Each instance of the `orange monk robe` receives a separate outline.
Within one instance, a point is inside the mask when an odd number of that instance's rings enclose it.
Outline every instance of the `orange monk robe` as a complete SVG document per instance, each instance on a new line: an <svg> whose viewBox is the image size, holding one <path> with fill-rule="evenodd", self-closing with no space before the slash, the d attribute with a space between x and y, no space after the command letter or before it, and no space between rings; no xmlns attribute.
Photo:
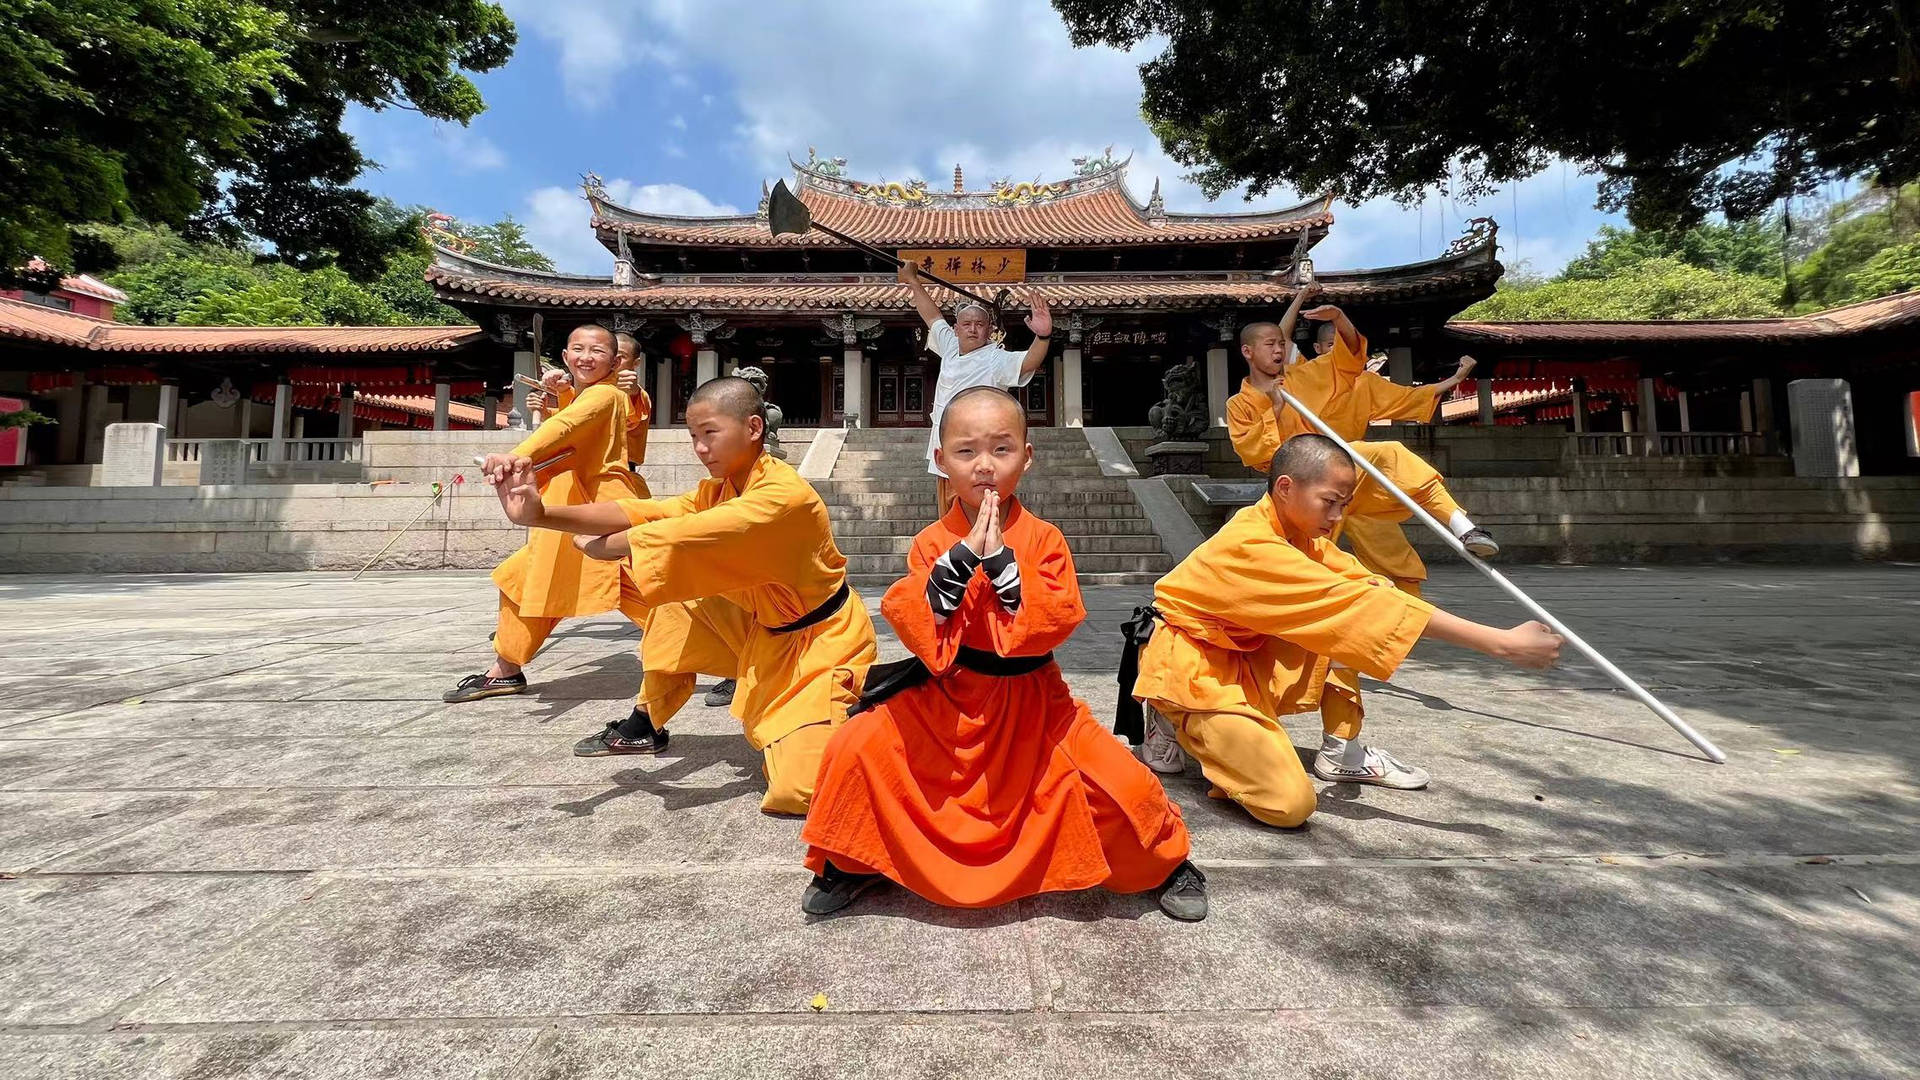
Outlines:
<svg viewBox="0 0 1920 1080"><path fill-rule="evenodd" d="M628 416L626 428L626 460L631 464L644 464L652 411L652 401L644 388L637 388L628 398ZM576 392L570 387L562 389L557 395L560 406L564 408L576 398ZM644 477L638 477L639 497L644 498L651 497Z"/></svg>
<svg viewBox="0 0 1920 1080"><path fill-rule="evenodd" d="M1375 420L1430 421L1438 405L1439 393L1435 386L1410 387L1397 384L1366 369L1367 345L1363 336L1355 348L1338 336L1330 352L1287 367L1285 389L1444 524L1459 507L1431 467L1397 442L1364 442ZM1409 514L1391 495L1380 491L1369 501L1365 490L1375 485L1363 475L1343 531L1362 563L1418 594L1418 582L1427 578L1426 569L1398 526ZM1291 408L1277 419L1269 396L1245 381L1227 405L1229 435L1236 452L1246 466L1264 472L1281 444L1298 434L1318 432Z"/></svg>
<svg viewBox="0 0 1920 1080"><path fill-rule="evenodd" d="M627 465L628 398L607 380L586 388L570 404L554 413L511 452L539 463L567 450L572 453L540 480L543 505L568 506L630 499L646 490ZM503 616L510 602L520 617L556 619L611 611L622 604L622 573L619 564L588 559L575 547L569 534L535 527L529 531L528 542L494 570L493 579L503 595Z"/></svg>
<svg viewBox="0 0 1920 1080"><path fill-rule="evenodd" d="M810 868L820 874L828 858L848 873L881 873L935 903L963 907L993 906L1041 892L1101 887L1132 893L1161 885L1189 854L1187 827L1157 780L1073 698L1055 662L1023 675L991 676L955 664L960 646L1011 657L1044 655L1065 642L1085 615L1070 552L1057 528L1008 500L1003 536L1019 567L1022 603L1009 613L979 570L953 616L937 622L926 595L930 567L971 530L959 505L916 537L909 555L909 574L887 592L881 609L904 643L936 677L849 719L830 742L811 814L803 831Z"/></svg>
<svg viewBox="0 0 1920 1080"><path fill-rule="evenodd" d="M1433 609L1429 603L1394 589L1324 537L1295 544L1282 533L1269 496L1242 510L1155 585L1154 605L1165 621L1141 650L1135 698L1165 702L1189 712L1226 712L1268 720L1317 708L1325 691L1359 697L1354 685L1328 684L1331 662L1382 680L1389 679L1423 632Z"/></svg>
<svg viewBox="0 0 1920 1080"><path fill-rule="evenodd" d="M877 652L873 626L861 598L852 592L832 616L797 632L777 634L770 630L798 621L833 598L846 583L846 560L834 542L826 508L811 486L787 463L763 454L741 489L724 479L703 479L694 491L674 498L620 501L629 518L630 573L648 612L641 645L644 673L640 702L656 727L663 727L690 697L699 672L739 680L731 709L754 748L765 750L804 727L843 721ZM803 781L793 781L810 792L821 739Z"/></svg>
<svg viewBox="0 0 1920 1080"><path fill-rule="evenodd" d="M1326 537L1294 543L1280 529L1269 496L1240 512L1156 584L1153 603L1163 620L1140 652L1133 694L1169 719L1183 748L1200 763L1217 796L1232 798L1262 822L1279 826L1300 825L1314 809L1315 793L1279 717L1320 708L1325 732L1349 739L1359 737L1363 717L1357 671L1384 680L1390 677L1425 630L1433 608L1368 571Z"/></svg>

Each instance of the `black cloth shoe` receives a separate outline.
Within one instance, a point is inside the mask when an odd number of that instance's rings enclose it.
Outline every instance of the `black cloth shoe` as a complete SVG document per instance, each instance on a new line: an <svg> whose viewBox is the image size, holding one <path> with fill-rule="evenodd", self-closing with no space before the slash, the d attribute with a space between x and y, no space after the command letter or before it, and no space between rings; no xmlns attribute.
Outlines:
<svg viewBox="0 0 1920 1080"><path fill-rule="evenodd" d="M523 673L501 678L491 678L484 673L464 677L454 688L443 694L443 701L450 703L459 703L491 697L519 694L528 690L528 683Z"/></svg>
<svg viewBox="0 0 1920 1080"><path fill-rule="evenodd" d="M721 707L730 705L734 699L736 687L736 679L726 679L714 686L704 697L704 702L707 706Z"/></svg>
<svg viewBox="0 0 1920 1080"><path fill-rule="evenodd" d="M865 893L885 883L887 879L881 874L853 874L841 870L828 860L823 875L816 875L807 887L802 900L803 912L810 915L828 915L844 909Z"/></svg>
<svg viewBox="0 0 1920 1080"><path fill-rule="evenodd" d="M1181 864L1160 888L1157 897L1160 908L1172 918L1180 921L1199 922L1207 916L1209 907L1205 875L1190 861Z"/></svg>
<svg viewBox="0 0 1920 1080"><path fill-rule="evenodd" d="M1501 549L1492 536L1484 529L1476 527L1460 537L1462 544L1474 555L1483 559L1491 558L1497 555Z"/></svg>
<svg viewBox="0 0 1920 1080"><path fill-rule="evenodd" d="M607 725L603 730L576 743L573 750L575 756L590 757L637 754L650 755L657 754L665 750L670 739L667 730L654 728L648 715L635 708L625 720Z"/></svg>

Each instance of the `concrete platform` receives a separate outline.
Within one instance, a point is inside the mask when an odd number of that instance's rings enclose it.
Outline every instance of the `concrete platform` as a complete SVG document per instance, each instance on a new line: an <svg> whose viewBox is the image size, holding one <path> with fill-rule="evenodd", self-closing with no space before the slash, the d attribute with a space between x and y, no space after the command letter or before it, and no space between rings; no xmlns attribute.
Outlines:
<svg viewBox="0 0 1920 1080"><path fill-rule="evenodd" d="M759 815L759 765L723 712L696 706L676 724L672 756L576 760L569 743L628 709L637 632L615 617L567 624L533 665L534 694L449 708L438 694L484 661L495 602L482 573L0 577L0 656L0 1055L7 1077L1144 1077L1896 1077L1920 1073L1920 726L1920 567L1884 565L1824 569L1512 567L1511 575L1720 744L1732 760L1716 767L1581 662L1534 676L1435 645L1368 695L1368 737L1436 775L1425 793L1329 785L1308 828L1268 830L1207 795L1197 769L1170 780L1213 886L1213 917L1196 927L1170 923L1145 897L1057 894L986 912L941 910L894 890L824 922L801 916L798 823ZM1118 625L1146 588L1094 588L1090 623L1059 655L1096 714L1111 715ZM1483 621L1518 622L1518 609L1470 573L1440 568L1429 597ZM1318 724L1303 716L1295 741L1310 750Z"/></svg>

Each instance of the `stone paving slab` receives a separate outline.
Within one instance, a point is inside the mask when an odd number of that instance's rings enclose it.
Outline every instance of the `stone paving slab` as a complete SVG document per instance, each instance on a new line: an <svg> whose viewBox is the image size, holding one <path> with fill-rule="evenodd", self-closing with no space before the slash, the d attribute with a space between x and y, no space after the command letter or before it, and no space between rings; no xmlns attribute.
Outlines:
<svg viewBox="0 0 1920 1080"><path fill-rule="evenodd" d="M1267 830L1208 793L1197 767L1167 781L1214 887L1213 916L1198 927L1169 923L1144 896L1052 895L988 912L947 912L892 890L824 922L801 916L798 823L759 814L760 764L724 710L689 705L661 758L574 759L571 742L626 713L638 674L637 631L616 614L565 623L534 662L529 695L447 707L440 692L486 662L495 606L484 574L1 577L0 653L22 659L0 687L0 1060L21 1077L1140 1076L1891 1077L1920 1071L1910 1032L1920 1012L1920 663L1920 567L1515 568L1508 573L1729 751L1718 767L1580 660L1537 676L1441 645L1423 645L1388 684L1367 684L1368 737L1436 775L1424 793L1327 784L1305 829ZM1058 655L1074 689L1104 718L1116 700L1117 627L1148 590L1089 589L1089 623ZM1438 565L1427 596L1479 620L1511 625L1525 613L1477 575ZM1317 743L1316 716L1288 721L1303 756ZM902 654L882 625L882 657Z"/></svg>

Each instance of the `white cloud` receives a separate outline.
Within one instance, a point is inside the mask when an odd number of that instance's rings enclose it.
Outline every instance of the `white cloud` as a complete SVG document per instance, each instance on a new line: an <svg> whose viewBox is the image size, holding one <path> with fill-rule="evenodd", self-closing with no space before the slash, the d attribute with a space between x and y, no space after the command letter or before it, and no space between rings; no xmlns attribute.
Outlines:
<svg viewBox="0 0 1920 1080"><path fill-rule="evenodd" d="M670 123L673 128L683 131L687 130L688 125L683 115L676 114L671 118Z"/></svg>
<svg viewBox="0 0 1920 1080"><path fill-rule="evenodd" d="M578 189L550 185L536 190L527 197L527 230L532 243L553 258L559 270L576 273L610 274L613 256L597 240L589 226L591 215L587 204ZM640 184L628 179L615 179L605 183L610 200L634 209L681 216L710 216L736 214L741 211L731 205L715 202L700 192L678 184Z"/></svg>
<svg viewBox="0 0 1920 1080"><path fill-rule="evenodd" d="M686 150L677 143L671 142L662 144L662 152L667 158L678 159L685 158L687 154Z"/></svg>
<svg viewBox="0 0 1920 1080"><path fill-rule="evenodd" d="M492 170L502 168L507 162L505 153L490 139L458 124L439 123L434 126L434 137L447 161L456 172L467 173Z"/></svg>
<svg viewBox="0 0 1920 1080"><path fill-rule="evenodd" d="M1113 147L1116 156L1134 155L1129 178L1134 197L1145 200L1157 176L1170 209L1268 209L1302 201L1297 193L1279 190L1249 201L1231 195L1211 204L1159 147L1139 115L1139 66L1163 46L1154 40L1127 51L1072 47L1058 14L1048 5L1021 0L951 0L936 9L908 6L891 18L875 18L869 5L767 4L760 0L541 0L508 0L523 28L552 38L562 51L566 83L576 101L600 102L592 88L618 83L628 67L653 68L647 75L684 87L693 71L710 83L715 74L739 119L729 145L713 146L740 161L737 191L746 192L762 176L784 174L788 154L803 159L810 144L824 156L844 156L857 177L920 178L944 188L956 161L964 167L970 189L999 176L1026 179L1067 175L1071 158ZM1474 213L1472 207L1430 200L1424 212L1383 201L1336 209L1337 224L1322 253L1325 268L1382 265L1435 256ZM1504 192L1486 206L1538 271L1552 270L1578 251L1601 217L1591 209L1593 184L1580 177L1562 199L1562 177L1552 170L1520 185L1519 228L1513 229L1511 193Z"/></svg>

